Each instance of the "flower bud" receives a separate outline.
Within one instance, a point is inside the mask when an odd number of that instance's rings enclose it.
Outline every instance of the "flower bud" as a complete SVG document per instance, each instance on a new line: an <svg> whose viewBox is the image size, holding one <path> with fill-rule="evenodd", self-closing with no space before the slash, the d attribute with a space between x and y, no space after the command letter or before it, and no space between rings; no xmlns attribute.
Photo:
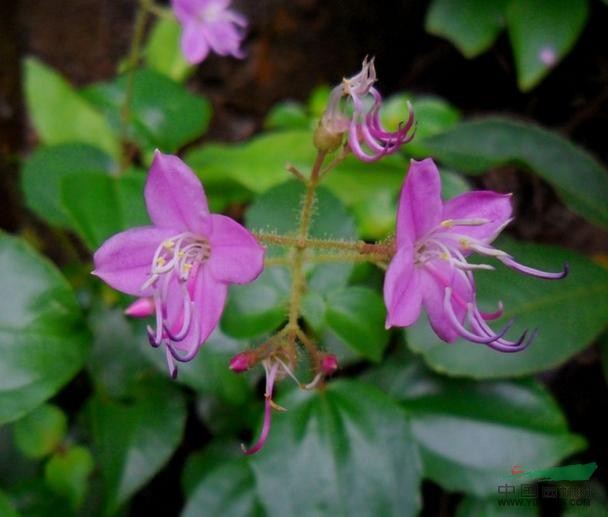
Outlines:
<svg viewBox="0 0 608 517"><path fill-rule="evenodd" d="M153 315L155 312L155 306L152 298L148 297L139 298L125 309L124 314L128 316L139 318L144 318Z"/></svg>
<svg viewBox="0 0 608 517"><path fill-rule="evenodd" d="M240 353L236 355L230 360L229 367L233 372L237 373L241 373L246 371L256 364L257 360L255 352L251 351L246 351Z"/></svg>
<svg viewBox="0 0 608 517"><path fill-rule="evenodd" d="M331 152L337 149L341 145L343 132L337 131L332 131L322 119L321 119L318 124L313 136L313 142L317 150L324 152Z"/></svg>
<svg viewBox="0 0 608 517"><path fill-rule="evenodd" d="M336 356L332 354L324 354L322 358L321 357L320 369L323 374L327 376L333 374L337 370L338 366L338 362Z"/></svg>

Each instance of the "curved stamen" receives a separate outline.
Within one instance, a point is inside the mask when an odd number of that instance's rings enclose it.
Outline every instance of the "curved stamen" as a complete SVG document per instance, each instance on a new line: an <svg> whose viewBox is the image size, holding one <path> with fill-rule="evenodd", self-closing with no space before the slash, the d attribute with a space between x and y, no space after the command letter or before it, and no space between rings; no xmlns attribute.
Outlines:
<svg viewBox="0 0 608 517"><path fill-rule="evenodd" d="M491 321L499 318L503 315L504 311L504 306L501 300L498 303L498 307L496 311L490 313L484 312L479 312L480 315L483 320L487 321Z"/></svg>
<svg viewBox="0 0 608 517"><path fill-rule="evenodd" d="M274 363L270 368L265 360L263 364L266 371L266 385L264 411L264 417L262 429L260 436L255 444L248 449L244 444L241 444L241 448L245 454L250 455L254 454L260 450L264 446L270 431L272 415L272 393L277 372L279 367L279 363Z"/></svg>
<svg viewBox="0 0 608 517"><path fill-rule="evenodd" d="M170 347L167 345L165 348L167 365L171 376L174 380L177 376L177 367L174 362L173 359L172 355L170 352Z"/></svg>
<svg viewBox="0 0 608 517"><path fill-rule="evenodd" d="M187 334L190 328L192 319L192 310L193 302L191 302L185 283L180 282L180 289L182 290L183 300L183 313L182 320L183 318L181 329L174 335L170 327L164 324L164 330L171 340L175 342L183 340Z"/></svg>
<svg viewBox="0 0 608 517"><path fill-rule="evenodd" d="M444 302L444 308L445 312L456 331L463 337L468 340L476 343L487 344L501 338L509 329L509 324L500 332L498 334L494 334L487 336L474 334L474 333L466 329L460 322L455 314L451 303L452 289L451 287L447 287L445 291Z"/></svg>
<svg viewBox="0 0 608 517"><path fill-rule="evenodd" d="M521 350L527 347L531 342L536 332L532 333L529 339L526 339L529 330L525 330L516 342L500 338L492 342L492 348L499 351L505 351L512 352ZM474 311L470 320L473 327L476 331L488 335L493 333L491 328L487 324L481 315L478 311Z"/></svg>
<svg viewBox="0 0 608 517"><path fill-rule="evenodd" d="M505 257L497 257L501 262L508 267L519 272L542 279L553 280L557 280L565 278L569 273L569 264L565 262L563 271L555 273L547 272L527 266L521 264L517 262L511 257L508 255Z"/></svg>

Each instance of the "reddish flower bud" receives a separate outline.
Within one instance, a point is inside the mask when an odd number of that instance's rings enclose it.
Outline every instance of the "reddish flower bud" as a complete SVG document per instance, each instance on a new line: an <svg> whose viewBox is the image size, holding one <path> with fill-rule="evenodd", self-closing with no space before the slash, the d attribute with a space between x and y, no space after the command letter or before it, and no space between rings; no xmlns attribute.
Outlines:
<svg viewBox="0 0 608 517"><path fill-rule="evenodd" d="M139 318L144 318L153 315L155 312L155 306L152 297L142 297L139 298L125 309L124 314L128 316Z"/></svg>
<svg viewBox="0 0 608 517"><path fill-rule="evenodd" d="M240 353L236 355L230 360L229 367L233 372L237 373L241 373L246 371L256 364L257 360L254 351L246 351Z"/></svg>
<svg viewBox="0 0 608 517"><path fill-rule="evenodd" d="M337 370L338 366L338 362L336 356L332 354L326 354L322 357L320 366L321 372L325 375L331 375Z"/></svg>

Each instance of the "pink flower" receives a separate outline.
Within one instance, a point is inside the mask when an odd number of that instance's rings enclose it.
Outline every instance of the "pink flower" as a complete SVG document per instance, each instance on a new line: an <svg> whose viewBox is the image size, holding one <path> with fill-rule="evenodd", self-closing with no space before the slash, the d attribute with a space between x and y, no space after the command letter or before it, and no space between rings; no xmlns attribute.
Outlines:
<svg viewBox="0 0 608 517"><path fill-rule="evenodd" d="M243 30L247 24L246 19L240 14L228 8L231 0L172 0L172 5L175 16L183 28L181 43L182 51L187 61L192 64L200 63L207 57L210 50L222 56L230 55L242 59L244 55L240 49L240 45L244 35Z"/></svg>
<svg viewBox="0 0 608 517"><path fill-rule="evenodd" d="M171 374L175 377L176 369L173 360L188 361L194 358L200 346L216 327L224 308L229 283L243 284L255 280L263 269L264 250L247 230L227 216L210 213L203 187L195 175L179 158L156 151L145 188L146 205L153 226L139 227L122 232L108 239L94 255L95 274L115 289L142 298L127 310L144 316L150 309L145 299L152 299L157 328L148 327L149 340L154 347L164 345Z"/></svg>
<svg viewBox="0 0 608 517"><path fill-rule="evenodd" d="M402 145L410 141L414 135L412 130L414 123L414 117L411 105L408 103L409 116L407 122L401 125L397 131L391 132L385 129L380 120L379 113L382 103L382 97L373 85L376 81L376 73L373 59L368 61L366 57L363 63L361 71L353 77L346 79L332 90L327 108L321 120L321 127L330 135L338 135L348 132L348 143L355 156L361 160L368 162L376 161L385 155L397 152ZM352 101L352 114L343 109L344 96ZM371 108L367 107L371 101Z"/></svg>
<svg viewBox="0 0 608 517"><path fill-rule="evenodd" d="M444 204L440 196L441 186L437 168L431 159L412 162L401 192L397 217L396 240L397 251L389 266L384 282L384 298L388 311L386 326L406 327L418 320L423 304L433 329L443 341L452 342L461 337L476 343L481 343L499 351L512 352L522 350L531 342L534 333L526 339L527 331L515 342L503 338L511 324L496 333L485 323L502 315L502 305L494 314L481 313L476 302L476 291L472 272L476 269L495 269L487 264L469 264L466 257L474 252L497 259L514 270L543 279L559 279L565 277L568 271L567 264L561 273L548 273L519 264L507 253L489 245L512 219L511 196L488 191L474 191L457 196Z"/></svg>

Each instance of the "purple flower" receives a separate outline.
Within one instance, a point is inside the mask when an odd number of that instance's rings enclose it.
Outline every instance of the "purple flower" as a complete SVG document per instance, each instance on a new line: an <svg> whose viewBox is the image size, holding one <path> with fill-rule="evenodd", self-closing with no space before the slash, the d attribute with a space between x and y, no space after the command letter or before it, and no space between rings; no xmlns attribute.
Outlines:
<svg viewBox="0 0 608 517"><path fill-rule="evenodd" d="M230 0L172 0L172 5L175 16L183 28L181 43L182 51L187 61L192 64L200 63L207 57L210 51L223 56L231 55L242 59L244 55L240 49L240 45L244 35L242 30L247 26L247 21L243 16L229 8Z"/></svg>
<svg viewBox="0 0 608 517"><path fill-rule="evenodd" d="M548 273L519 264L507 253L492 247L491 243L511 220L511 196L488 191L474 191L457 196L444 204L440 198L441 185L437 168L431 159L412 162L401 192L397 217L396 240L396 253L389 266L384 282L384 298L388 311L386 326L409 326L417 320L424 305L433 330L443 341L452 342L460 337L505 352L515 352L523 349L531 342L534 333L528 336L526 331L516 342L503 338L510 324L498 332L492 330L486 322L502 316L502 304L495 313L486 314L480 311L477 305L473 271L477 269L494 269L491 265L467 263L467 256L474 252L497 259L507 266L519 272L545 279L560 279L566 276L568 268L558 273Z"/></svg>
<svg viewBox="0 0 608 517"><path fill-rule="evenodd" d="M332 90L327 108L321 120L320 127L330 135L339 135L348 132L348 144L357 158L367 162L373 162L386 155L397 152L402 145L410 141L413 137L414 116L411 104L408 103L409 116L407 122L401 125L397 131L391 132L385 129L380 120L379 113L382 103L382 97L373 85L376 81L376 75L373 58L368 61L366 57L363 63L361 71L353 77L346 79ZM344 97L352 101L352 113L344 110Z"/></svg>
<svg viewBox="0 0 608 517"><path fill-rule="evenodd" d="M148 327L149 340L154 347L164 345L171 374L175 377L176 369L173 360L188 361L194 358L200 346L216 327L224 308L228 284L252 282L263 270L264 250L246 229L225 215L210 214L203 187L195 175L179 158L156 151L145 188L146 205L153 226L139 227L122 232L108 239L94 255L95 274L115 289L144 299L129 308L130 313L144 316L149 309L145 299L152 299L157 328Z"/></svg>

